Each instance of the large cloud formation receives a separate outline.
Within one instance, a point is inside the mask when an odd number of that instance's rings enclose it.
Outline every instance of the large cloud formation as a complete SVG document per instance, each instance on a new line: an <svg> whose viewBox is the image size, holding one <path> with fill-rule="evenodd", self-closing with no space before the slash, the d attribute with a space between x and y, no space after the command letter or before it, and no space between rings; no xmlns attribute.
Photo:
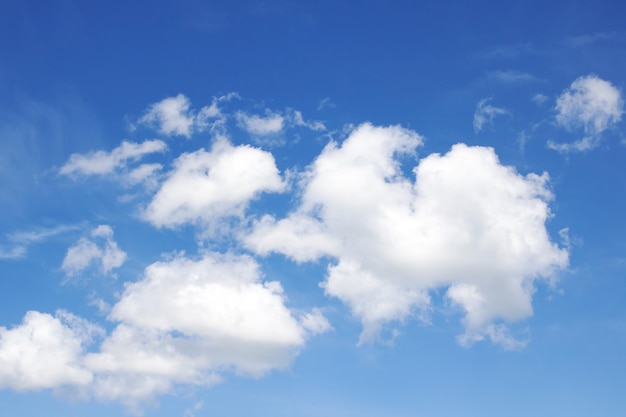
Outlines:
<svg viewBox="0 0 626 417"><path fill-rule="evenodd" d="M159 174L163 166L157 163L134 166L142 157L168 149L163 141L124 142L112 151L73 155L59 173L71 176L119 176L125 184L143 184L152 196L140 205L141 218L157 228L197 227L199 243L195 257L177 251L148 266L136 282L126 282L109 313L110 332L62 310L53 316L31 310L15 328L0 327L0 388L27 390L67 387L103 401L118 401L137 412L145 403L180 386L208 386L219 382L226 372L257 377L288 366L313 335L329 331L330 324L317 308L303 310L290 306L279 281L265 279L255 257L280 252L298 263L326 259L330 263L320 285L325 293L344 302L363 325L360 343L377 339L386 325L416 317L427 319L436 302L461 313L464 330L458 340L465 346L485 338L512 350L522 344L510 335L507 324L532 316L532 300L537 280L555 281L558 271L568 267L568 251L552 242L546 228L552 196L547 173L523 175L501 163L492 148L455 145L446 154L432 154L420 159L409 175L406 165L424 140L417 133L397 126L377 127L365 123L351 130L344 142L331 141L303 172L285 177L300 179L294 186L296 207L283 218L249 212L250 203L265 193L281 193L288 189L272 153L255 146L232 144L227 137L228 121L252 135L281 134L288 127L303 127L316 133L326 129L321 122L306 122L299 111L266 112L266 119L241 112L227 114L217 105L233 98L233 94L214 99L211 105L195 112L186 96L171 97L152 105L138 123L168 136L187 136L209 130L212 138L211 150L199 149L178 155L167 172ZM67 250L61 268L69 278L95 266L107 275L124 264L127 256L116 244L111 226L101 224ZM208 252L217 229L231 239L224 253ZM479 129L504 110L489 108L485 100L479 119ZM588 118L588 128L596 132L616 120L617 113L607 119ZM0 257L17 257L17 253L0 253Z"/></svg>
<svg viewBox="0 0 626 417"><path fill-rule="evenodd" d="M27 312L22 324L12 329L0 328L0 388L8 387L18 390L32 390L70 386L104 401L121 401L132 411L139 411L143 404L181 384L205 386L219 382L223 372L228 370L257 377L275 369L283 369L289 365L310 336L327 331L331 326L318 310L294 312L286 306L286 299L279 281L262 281L258 264L250 256L212 253L205 253L201 258L193 259L180 255L148 266L139 281L127 284L118 302L114 305L108 318L118 324L106 338L102 329L62 310L55 317L35 311ZM88 352L86 348L95 336L105 337L98 350Z"/></svg>
<svg viewBox="0 0 626 417"><path fill-rule="evenodd" d="M550 241L545 225L551 213L547 202L553 197L548 189L548 174L522 176L510 167L502 166L492 148L455 145L446 155L434 154L422 159L413 171L413 182L403 175L398 157L412 153L423 141L416 133L399 127L376 127L366 123L355 129L342 144L330 143L310 166L301 183L302 197L298 208L283 220L264 215L244 239L248 248L261 255L276 251L301 262L328 256L335 258L322 285L328 295L340 298L364 324L361 342L375 338L385 323L406 318L431 306L431 290L445 288L447 301L463 309L465 332L459 339L464 345L486 338L510 348L518 346L499 321L514 321L531 316L535 279L553 279L555 271L568 267L568 252Z"/></svg>

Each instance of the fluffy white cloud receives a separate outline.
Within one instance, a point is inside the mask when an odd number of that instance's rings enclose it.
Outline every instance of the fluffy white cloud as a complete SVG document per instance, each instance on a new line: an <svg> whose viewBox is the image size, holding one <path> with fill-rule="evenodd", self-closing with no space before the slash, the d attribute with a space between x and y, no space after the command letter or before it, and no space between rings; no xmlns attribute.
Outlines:
<svg viewBox="0 0 626 417"><path fill-rule="evenodd" d="M598 135L611 126L619 122L623 112L623 101L620 91L609 82L592 75L576 79L558 98L556 106L557 114L556 119L558 124L569 129L575 129L582 128L587 135Z"/></svg>
<svg viewBox="0 0 626 417"><path fill-rule="evenodd" d="M190 137L194 124L195 116L190 113L190 100L182 94L173 97L169 97L151 105L145 114L139 119L139 123L155 126L160 133L170 136L175 135Z"/></svg>
<svg viewBox="0 0 626 417"><path fill-rule="evenodd" d="M242 128L252 135L266 136L267 135L274 135L282 132L284 126L285 120L280 114L276 114L268 111L265 116L251 115L241 112L236 113L236 118Z"/></svg>
<svg viewBox="0 0 626 417"><path fill-rule="evenodd" d="M570 143L560 143L550 140L547 144L548 148L564 153L589 151L600 144L601 135L605 130L620 122L623 111L623 101L620 91L609 82L601 79L594 75L579 77L557 98L556 109L557 113L556 118L557 124L571 131L582 131L584 137Z"/></svg>
<svg viewBox="0 0 626 417"><path fill-rule="evenodd" d="M209 386L219 382L223 373L229 371L258 378L271 371L288 367L310 337L328 331L331 326L318 309L295 312L288 308L280 282L263 280L259 265L249 256L228 254L206 253L198 259L191 259L180 254L148 266L140 280L127 284L117 303L110 310L108 319L118 324L105 338L103 329L62 310L54 316L33 311L26 313L22 324L11 329L0 327L0 388L31 390L72 386L84 395L107 401L120 401L132 411L140 412L145 403L182 385ZM86 346L96 337L104 337L98 350L87 351ZM93 236L111 237L110 229L101 227L94 230Z"/></svg>
<svg viewBox="0 0 626 417"><path fill-rule="evenodd" d="M474 129L476 133L480 132L486 124L491 124L497 116L507 115L510 113L506 109L493 106L489 103L493 98L486 98L479 101L474 115L473 123Z"/></svg>
<svg viewBox="0 0 626 417"><path fill-rule="evenodd" d="M273 156L269 153L250 146L232 146L225 138L218 138L209 153L203 149L182 155L174 162L174 167L144 212L144 217L158 227L173 227L187 222L208 224L212 220L228 216L242 216L250 200L263 192L279 192L286 188L278 172Z"/></svg>
<svg viewBox="0 0 626 417"><path fill-rule="evenodd" d="M116 169L121 169L125 168L129 161L137 161L147 154L163 152L167 149L167 145L163 141L157 140L149 140L142 143L123 142L120 146L114 149L110 152L106 152L101 150L85 154L72 154L68 162L60 169L59 173L63 175L104 175L114 173Z"/></svg>
<svg viewBox="0 0 626 417"><path fill-rule="evenodd" d="M170 391L177 384L210 385L220 381L219 372L228 369L254 376L260 376L271 370L287 367L310 335L327 331L330 326L317 309L298 318L285 306L285 300L280 283L273 281L262 281L258 265L251 257L208 253L196 260L180 256L150 265L140 281L127 285L119 301L112 309L109 318L120 323L102 345L100 352L87 355L84 363L95 373L94 392L99 398L120 400L132 407L158 394Z"/></svg>
<svg viewBox="0 0 626 417"><path fill-rule="evenodd" d="M174 97L169 97L151 105L146 112L138 121L139 124L145 125L153 128L160 133L167 136L183 136L187 138L191 137L193 133L199 132L222 125L224 121L224 117L219 107L219 103L239 97L236 93L230 93L222 96L213 98L211 106L202 107L199 111L192 110L190 100L181 93Z"/></svg>
<svg viewBox="0 0 626 417"><path fill-rule="evenodd" d="M82 238L73 246L69 248L66 254L61 267L68 277L76 275L93 265L98 263L103 274L109 274L113 269L121 266L125 261L127 256L125 252L118 248L117 244L113 238L113 231L111 227L107 225L100 225L91 232L92 239ZM96 243L97 240L100 244Z"/></svg>
<svg viewBox="0 0 626 417"><path fill-rule="evenodd" d="M434 154L422 159L414 170L415 180L411 181L403 176L397 156L412 153L422 140L413 132L397 127L379 128L367 124L357 127L342 144L330 143L305 173L302 183L301 207L281 221L268 216L259 220L243 243L258 254L280 252L298 261L313 260L325 255L337 258L336 264L330 266L323 286L327 294L345 301L364 325L361 342L374 338L385 323L406 318L428 310L430 305L429 291L447 289L447 299L465 312L463 342L468 343L487 337L507 347L513 345L494 322L519 320L531 316L534 281L540 278L553 279L555 270L568 267L568 252L551 242L544 224L551 214L547 203L552 197L548 187L548 174L520 176L513 168L501 165L492 148L456 145L445 155Z"/></svg>
<svg viewBox="0 0 626 417"><path fill-rule="evenodd" d="M92 381L93 375L82 363L82 356L85 345L90 344L92 337L103 334L101 329L67 312L60 310L53 316L35 311L27 312L21 324L11 329L0 327L0 388L10 388L20 391L45 389L68 385L86 386Z"/></svg>

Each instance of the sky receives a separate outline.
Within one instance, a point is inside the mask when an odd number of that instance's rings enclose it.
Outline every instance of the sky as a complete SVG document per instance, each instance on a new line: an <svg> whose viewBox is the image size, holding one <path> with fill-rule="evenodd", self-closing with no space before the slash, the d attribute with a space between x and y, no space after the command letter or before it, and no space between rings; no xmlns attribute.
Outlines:
<svg viewBox="0 0 626 417"><path fill-rule="evenodd" d="M278 0L110 2L0 0L0 403L6 415L203 417L268 416L416 417L461 416L621 416L626 406L626 267L624 86L626 82L625 6L613 1L498 2L476 1L288 1Z"/></svg>

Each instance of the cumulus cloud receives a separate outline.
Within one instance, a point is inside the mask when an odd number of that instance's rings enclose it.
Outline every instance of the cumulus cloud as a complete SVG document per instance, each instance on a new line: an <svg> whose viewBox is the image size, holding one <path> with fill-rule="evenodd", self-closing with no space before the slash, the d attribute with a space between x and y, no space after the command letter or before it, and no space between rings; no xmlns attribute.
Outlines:
<svg viewBox="0 0 626 417"><path fill-rule="evenodd" d="M151 105L143 116L139 119L139 123L153 126L161 133L168 136L176 135L190 137L193 129L195 117L190 111L190 102L188 98L181 94L174 97L169 97Z"/></svg>
<svg viewBox="0 0 626 417"><path fill-rule="evenodd" d="M592 75L584 77L579 77L558 97L556 107L557 113L556 120L559 125L571 130L582 129L587 135L599 135L608 128L620 121L623 111L623 101L620 91L609 82Z"/></svg>
<svg viewBox="0 0 626 417"><path fill-rule="evenodd" d="M113 238L113 231L111 227L107 225L100 225L91 231L91 239L87 238L82 238L74 245L68 249L65 256L61 268L65 273L67 277L72 277L82 272L91 266L98 264L103 274L110 274L112 270L121 266L126 260L127 254L119 248Z"/></svg>
<svg viewBox="0 0 626 417"><path fill-rule="evenodd" d="M109 152L101 150L84 154L72 154L69 160L58 172L63 175L105 175L114 173L117 169L125 169L128 163L140 160L144 156L149 154L163 152L167 149L167 145L163 141L157 140L149 140L142 143L134 143L125 141L118 147Z"/></svg>
<svg viewBox="0 0 626 417"><path fill-rule="evenodd" d="M34 311L27 312L21 324L11 329L0 327L0 388L9 388L22 391L71 386L82 394L104 401L120 401L131 411L139 413L144 405L159 395L169 393L177 386L208 386L219 383L225 371L259 378L270 371L287 368L311 336L329 331L330 325L319 309L296 312L288 307L280 282L263 280L259 265L250 256L208 252L195 260L179 254L148 266L139 280L126 285L116 304L111 307L108 319L117 324L107 336L101 328L65 311L58 311L55 316ZM105 226L94 230L94 236L112 236ZM89 351L85 348L96 338L102 339L99 348Z"/></svg>
<svg viewBox="0 0 626 417"><path fill-rule="evenodd" d="M298 317L287 308L281 285L275 281L262 281L258 264L249 256L225 255L208 253L199 259L192 259L179 255L169 260L149 265L140 281L127 285L119 301L112 309L109 318L120 323L103 343L100 351L86 356L84 364L96 374L94 382L94 394L104 400L119 400L132 407L162 393L169 392L176 384L209 385L219 382L222 370L231 369L238 373L258 377L274 369L282 369L289 365L309 336L326 331L331 326L317 309Z"/></svg>
<svg viewBox="0 0 626 417"><path fill-rule="evenodd" d="M272 154L250 146L233 146L224 138L218 138L209 152L203 149L190 153L182 154L174 163L174 168L144 211L144 218L158 227L173 227L186 223L201 223L205 225L214 220L231 216L242 216L249 202L262 192L280 192L285 188Z"/></svg>
<svg viewBox="0 0 626 417"><path fill-rule="evenodd" d="M0 327L0 388L9 388L20 391L36 390L59 387L64 385L85 386L92 382L93 374L82 363L83 348L90 343L93 337L101 335L103 331L98 327L63 310L58 310L55 316L35 311L27 312L21 324L11 329Z"/></svg>
<svg viewBox="0 0 626 417"><path fill-rule="evenodd" d="M432 154L422 159L413 171L415 178L413 182L403 175L397 156L411 154L423 141L416 133L397 127L377 127L365 124L356 128L342 144L331 142L307 170L301 183L301 203L293 213L282 219L266 216L258 220L243 242L248 248L261 255L278 251L297 261L315 260L323 256L335 258L322 285L328 295L340 298L363 323L362 342L375 338L384 324L427 313L431 306L431 291L444 289L450 305L459 307L464 313L465 334L459 340L466 344L486 338L507 347L514 345L499 321L511 322L532 316L532 297L537 279L555 280L555 272L568 266L568 252L551 242L544 224L551 215L548 203L552 196L548 187L548 174L520 175L512 167L502 166L492 148L455 145L446 155Z"/></svg>
<svg viewBox="0 0 626 417"><path fill-rule="evenodd" d="M510 114L508 110L501 108L493 106L489 103L493 98L486 98L479 101L474 115L473 123L474 129L476 133L480 132L486 124L492 124L496 117Z"/></svg>
<svg viewBox="0 0 626 417"><path fill-rule="evenodd" d="M189 138L195 133L203 131L209 128L215 128L221 126L224 122L224 117L218 104L238 97L237 93L230 93L225 95L213 98L211 105L202 107L199 111L191 109L191 103L189 99L182 94L164 99L151 105L145 113L138 121L139 124L153 128L158 132L167 136L181 136Z"/></svg>
<svg viewBox="0 0 626 417"><path fill-rule="evenodd" d="M620 91L609 82L601 79L594 75L577 78L557 99L556 108L556 121L558 125L568 130L576 132L582 132L583 138L570 143L560 143L552 141L547 142L548 148L564 153L588 151L598 146L603 132L620 122L623 111L623 100Z"/></svg>

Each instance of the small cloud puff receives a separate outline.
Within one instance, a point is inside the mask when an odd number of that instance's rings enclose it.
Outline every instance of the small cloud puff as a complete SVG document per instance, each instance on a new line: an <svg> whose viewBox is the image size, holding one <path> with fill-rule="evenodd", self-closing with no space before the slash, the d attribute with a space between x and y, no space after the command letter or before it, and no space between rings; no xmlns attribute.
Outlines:
<svg viewBox="0 0 626 417"><path fill-rule="evenodd" d="M68 278L75 276L94 265L99 265L102 273L106 275L110 274L113 269L118 268L126 261L127 254L119 248L113 238L113 231L111 227L107 225L100 225L91 232L91 239L87 238L81 238L76 244L69 248L62 263L61 268L65 273Z"/></svg>
<svg viewBox="0 0 626 417"><path fill-rule="evenodd" d="M553 142L548 142L548 147L560 152L585 151L595 148L600 142L601 134L621 121L624 103L620 91L609 82L594 75L589 75L575 80L557 99L555 110L557 111L556 120L558 125L570 131L582 131L584 137L572 143L561 144Z"/></svg>
<svg viewBox="0 0 626 417"><path fill-rule="evenodd" d="M190 100L183 94L166 98L149 106L147 112L136 122L140 125L151 127L161 134L168 136L182 136L189 139L194 133L203 131L207 129L218 127L223 123L223 115L219 107L219 103L231 100L239 97L237 93L230 93L228 94L213 98L211 105L202 107L199 111L192 110Z"/></svg>
<svg viewBox="0 0 626 417"><path fill-rule="evenodd" d="M493 98L485 98L478 102L474 116L473 122L473 126L476 133L478 133L482 130L484 126L488 124L492 124L496 117L510 114L508 110L501 108L493 106L489 103Z"/></svg>

